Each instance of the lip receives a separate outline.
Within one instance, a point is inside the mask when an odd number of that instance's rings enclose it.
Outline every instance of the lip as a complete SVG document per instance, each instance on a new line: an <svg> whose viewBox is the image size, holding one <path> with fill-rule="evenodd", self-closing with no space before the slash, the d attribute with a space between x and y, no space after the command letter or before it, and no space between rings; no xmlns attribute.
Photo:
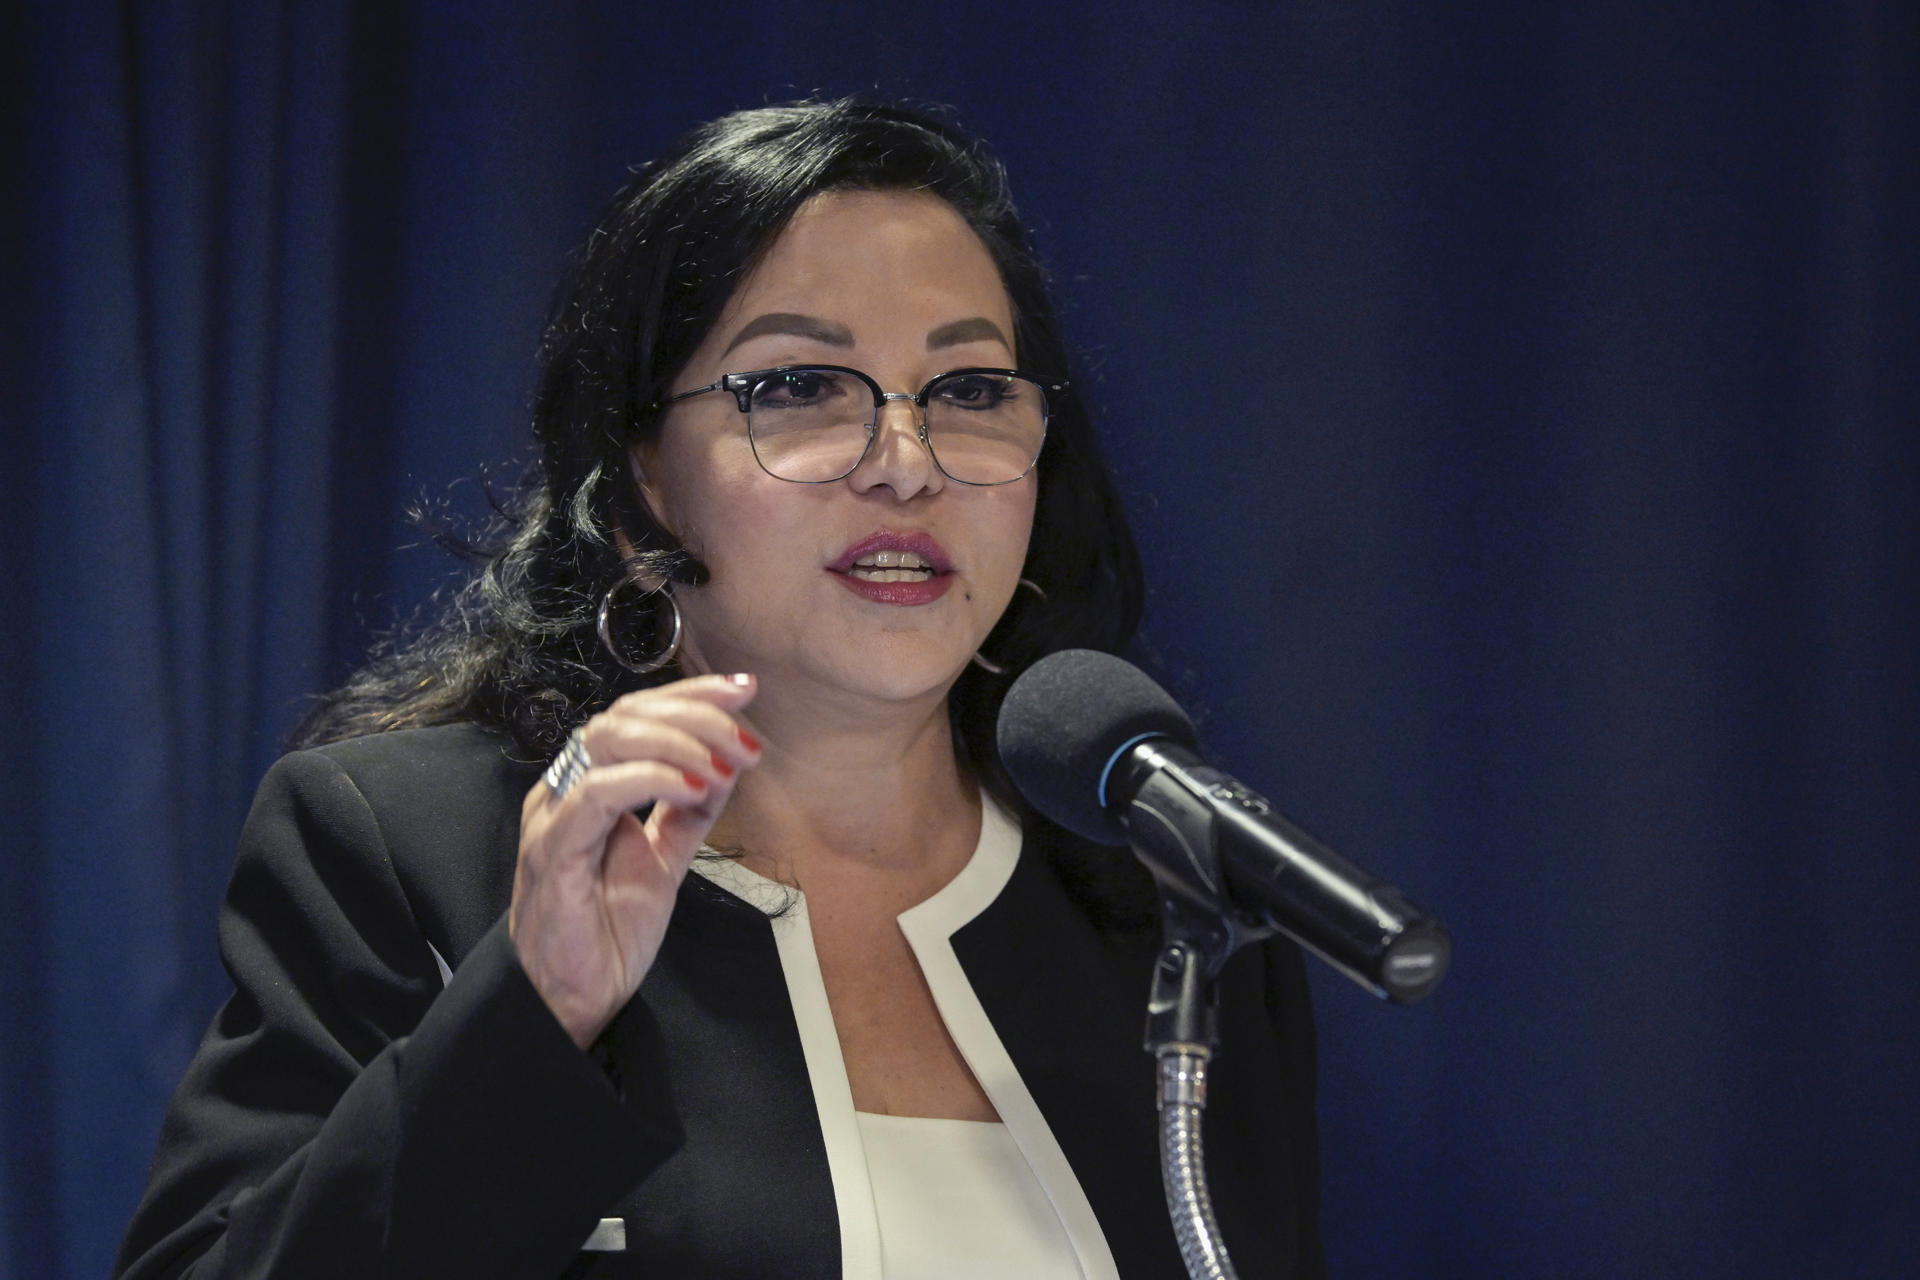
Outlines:
<svg viewBox="0 0 1920 1280"><path fill-rule="evenodd" d="M953 571L951 559L937 540L923 532L901 532L882 530L869 535L848 547L826 568L838 574L847 574L860 558L877 551L902 551L914 553L927 561L937 578Z"/></svg>
<svg viewBox="0 0 1920 1280"><path fill-rule="evenodd" d="M872 602L898 606L916 606L929 604L943 596L952 585L952 562L937 540L925 533L906 533L882 530L870 535L851 545L826 567L838 582L857 595ZM933 570L932 576L922 581L898 582L868 582L852 576L851 569L860 558L878 551L908 551L923 558Z"/></svg>

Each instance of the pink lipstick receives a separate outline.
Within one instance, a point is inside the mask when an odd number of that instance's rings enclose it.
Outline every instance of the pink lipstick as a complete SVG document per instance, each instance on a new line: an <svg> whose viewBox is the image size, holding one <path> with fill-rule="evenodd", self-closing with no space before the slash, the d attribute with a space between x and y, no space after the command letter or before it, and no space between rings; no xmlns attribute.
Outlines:
<svg viewBox="0 0 1920 1280"><path fill-rule="evenodd" d="M842 585L861 597L881 604L912 606L928 604L942 597L952 584L952 563L936 539L924 533L902 533L883 530L870 535L847 548L827 568Z"/></svg>

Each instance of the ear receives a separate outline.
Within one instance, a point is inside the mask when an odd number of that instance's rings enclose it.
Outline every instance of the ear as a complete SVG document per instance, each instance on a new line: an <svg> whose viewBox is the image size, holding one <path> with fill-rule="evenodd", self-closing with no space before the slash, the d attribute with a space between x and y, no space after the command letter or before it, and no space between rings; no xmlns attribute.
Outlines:
<svg viewBox="0 0 1920 1280"><path fill-rule="evenodd" d="M647 468L649 460L645 455L651 452L645 443L636 443L629 448L628 453L630 477L641 500L656 523L678 538L678 534L668 517L665 504L657 487L649 481ZM631 548L622 546L624 551L630 552Z"/></svg>
<svg viewBox="0 0 1920 1280"><path fill-rule="evenodd" d="M649 482L642 454L643 445L635 444L629 451L629 472L636 491L651 518L677 540L679 535L667 517L665 505L657 488ZM656 574L642 570L637 562L639 555L627 530L617 525L613 530L614 541L630 577L644 590L651 592L665 587L665 580Z"/></svg>
<svg viewBox="0 0 1920 1280"><path fill-rule="evenodd" d="M613 538L625 569L626 576L645 592L656 592L667 584L659 575L640 569L637 559L638 554L626 530L617 526L613 529Z"/></svg>

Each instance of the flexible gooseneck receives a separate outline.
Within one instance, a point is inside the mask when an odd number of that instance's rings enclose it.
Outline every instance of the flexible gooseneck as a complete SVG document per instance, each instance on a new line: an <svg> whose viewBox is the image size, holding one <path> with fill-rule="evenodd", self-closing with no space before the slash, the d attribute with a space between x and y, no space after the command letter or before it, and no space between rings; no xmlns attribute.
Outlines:
<svg viewBox="0 0 1920 1280"><path fill-rule="evenodd" d="M1174 1046L1160 1057L1160 1159L1168 1211L1182 1259L1192 1280L1238 1280L1214 1216L1206 1180L1202 1134L1208 1052L1203 1046Z"/></svg>
<svg viewBox="0 0 1920 1280"><path fill-rule="evenodd" d="M1160 953L1149 1006L1147 1049L1157 1057L1160 1156L1164 1193L1172 1227L1187 1273L1195 1280L1238 1280L1214 1215L1206 1179L1202 1129L1207 1090L1207 1068L1212 1055L1215 1029L1214 987L1203 949L1187 941L1173 941Z"/></svg>

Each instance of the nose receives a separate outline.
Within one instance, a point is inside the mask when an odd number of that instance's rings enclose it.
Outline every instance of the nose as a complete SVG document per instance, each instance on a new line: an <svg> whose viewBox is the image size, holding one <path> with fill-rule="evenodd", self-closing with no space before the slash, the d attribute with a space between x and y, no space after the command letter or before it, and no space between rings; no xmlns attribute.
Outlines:
<svg viewBox="0 0 1920 1280"><path fill-rule="evenodd" d="M884 393L876 412L873 436L865 457L847 479L861 493L881 487L890 488L898 501L920 494L934 492L943 487L945 478L936 464L924 436L924 412L909 393Z"/></svg>

